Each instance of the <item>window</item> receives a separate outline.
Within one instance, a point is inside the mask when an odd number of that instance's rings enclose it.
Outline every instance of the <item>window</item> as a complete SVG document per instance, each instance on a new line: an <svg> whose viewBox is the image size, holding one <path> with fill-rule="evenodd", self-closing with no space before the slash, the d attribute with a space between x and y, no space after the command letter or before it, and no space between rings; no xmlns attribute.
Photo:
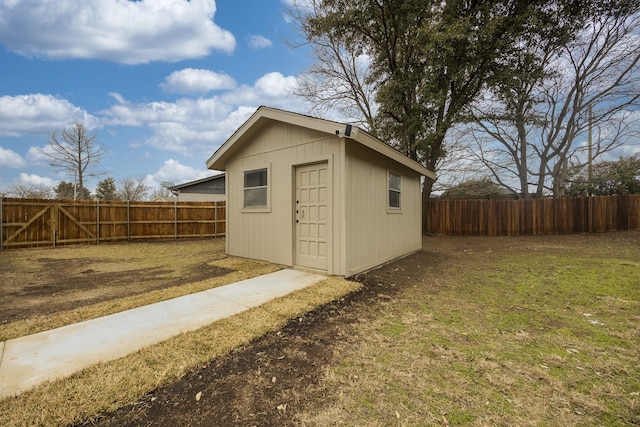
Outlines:
<svg viewBox="0 0 640 427"><path fill-rule="evenodd" d="M261 169L253 170L244 172L244 208L268 208L268 177L267 168L263 168Z"/></svg>
<svg viewBox="0 0 640 427"><path fill-rule="evenodd" d="M388 172L388 207L391 209L400 209L401 205L400 203L401 195L401 176L392 172Z"/></svg>

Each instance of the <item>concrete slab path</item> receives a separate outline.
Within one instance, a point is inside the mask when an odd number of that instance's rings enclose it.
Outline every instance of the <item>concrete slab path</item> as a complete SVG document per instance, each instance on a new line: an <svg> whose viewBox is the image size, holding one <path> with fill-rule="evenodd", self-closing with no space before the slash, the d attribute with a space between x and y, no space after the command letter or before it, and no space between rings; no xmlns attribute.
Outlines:
<svg viewBox="0 0 640 427"><path fill-rule="evenodd" d="M285 269L276 272L197 293L43 332L0 343L0 398L18 394L45 381L66 377L84 368L100 362L116 359L184 332L194 330L292 292L323 280L325 276L299 271Z"/></svg>

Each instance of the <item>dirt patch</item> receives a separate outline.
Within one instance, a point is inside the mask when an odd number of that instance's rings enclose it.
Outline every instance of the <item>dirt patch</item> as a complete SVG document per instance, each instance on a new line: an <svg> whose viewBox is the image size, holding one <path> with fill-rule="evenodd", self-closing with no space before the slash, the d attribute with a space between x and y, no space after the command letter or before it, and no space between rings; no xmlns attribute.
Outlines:
<svg viewBox="0 0 640 427"><path fill-rule="evenodd" d="M153 426L176 425L205 426L290 426L299 425L296 415L306 404L323 400L316 386L336 356L335 352L354 340L352 331L359 324L380 315L384 306L394 299L394 295L418 284L428 294L442 291L441 278L463 258L465 268L472 270L476 264L486 262L482 255L490 252L512 254L516 251L526 256L529 251L570 248L576 245L605 245L608 241L622 239L631 244L640 244L640 233L612 233L605 235L548 236L513 238L471 238L425 237L423 250L354 278L365 285L363 289L342 299L321 307L300 318L291 320L286 326L224 356L216 359L171 385L157 389L136 403L79 425L116 426Z"/></svg>
<svg viewBox="0 0 640 427"><path fill-rule="evenodd" d="M361 290L342 299L323 306L299 318L291 320L285 327L266 335L246 346L213 361L175 383L152 392L135 404L122 408L116 412L80 425L115 426L131 425L148 426L181 425L210 426L297 425L295 414L308 400L319 398L308 393L334 359L335 343L345 344L353 339L350 330L353 326L378 314L377 308L385 304L406 287L430 276L447 257L435 251L420 251L385 266L353 278L365 285ZM430 292L438 292L438 285L430 286Z"/></svg>
<svg viewBox="0 0 640 427"><path fill-rule="evenodd" d="M154 391L135 404L123 408L102 418L81 425L115 426L132 425L156 426L175 425L203 426L262 425L294 425L296 409L308 399L307 387L317 382L325 367L333 361L335 341L346 342L350 341L349 327L356 322L365 321L367 306L388 300L400 287L377 283L377 279L362 275L361 280L371 283L360 291L340 300L323 306L299 318L291 320L286 326L277 331L271 332L250 344L212 362L171 385ZM422 252L404 260L408 262L415 262L426 254Z"/></svg>
<svg viewBox="0 0 640 427"><path fill-rule="evenodd" d="M212 265L208 262L200 260L188 264L180 263L179 268L163 253L150 261L141 257L130 257L126 251L132 249L138 252L151 251L168 243L128 245L119 245L121 253L118 257L81 257L76 255L81 249L56 249L3 252L0 264L4 270L0 286L0 325L36 316L43 316L117 298L121 298L229 274L232 270ZM63 256L57 257L34 256L17 267L14 265L17 258L27 258L32 255L42 255L43 252ZM220 258L220 253L213 251L211 259ZM88 247L85 251L97 252L100 248ZM114 250L113 246L106 246L105 250Z"/></svg>

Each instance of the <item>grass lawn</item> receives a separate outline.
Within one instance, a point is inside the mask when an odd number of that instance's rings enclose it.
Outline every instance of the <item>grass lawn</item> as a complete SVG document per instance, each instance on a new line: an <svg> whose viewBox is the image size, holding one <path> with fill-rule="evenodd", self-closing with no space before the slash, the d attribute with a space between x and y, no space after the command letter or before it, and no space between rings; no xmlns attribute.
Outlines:
<svg viewBox="0 0 640 427"><path fill-rule="evenodd" d="M553 237L547 245L544 237L526 239L467 239L471 248L447 254L432 275L414 283L356 325L350 341L337 351L338 359L324 374L316 393L323 397L297 416L301 424L354 426L495 425L529 426L558 425L613 426L640 425L640 235L632 234L630 239L602 243L599 236L571 237L566 244Z"/></svg>
<svg viewBox="0 0 640 427"><path fill-rule="evenodd" d="M368 288L318 326L324 331L335 331L319 359L306 355L309 372L300 373L300 387L292 384L290 393L283 390L259 410L280 412L283 426L425 426L462 425L549 426L564 425L605 426L640 425L640 232L563 236L536 236L512 238L469 238L425 237L423 251L363 275ZM121 359L89 368L67 379L48 384L14 398L0 400L0 426L51 426L82 422L139 400L149 392L179 379L187 372L202 372L209 361L284 325L289 320L358 288L359 284L333 278L192 333L184 334ZM206 283L196 276L176 286L144 294L166 299L165 292L189 293L203 286L219 286L233 272ZM221 407L189 404L196 411L207 411L207 419L215 420L222 409L229 413L250 396L243 395ZM237 376L247 395L254 392L246 379L264 379L259 365L250 365L255 375ZM235 258L221 258L206 262L212 267L234 269ZM278 267L263 264L245 264L249 275ZM114 309L108 300L95 307L99 313ZM299 351L294 335L286 344L291 352ZM97 315L93 311L73 314L82 318ZM179 415L175 406L169 407L170 416ZM184 271L201 270L201 262ZM135 294L129 304L141 304ZM186 413L182 420L199 419ZM316 340L313 332L305 340ZM38 321L29 328L40 328ZM257 412L249 405L246 412Z"/></svg>

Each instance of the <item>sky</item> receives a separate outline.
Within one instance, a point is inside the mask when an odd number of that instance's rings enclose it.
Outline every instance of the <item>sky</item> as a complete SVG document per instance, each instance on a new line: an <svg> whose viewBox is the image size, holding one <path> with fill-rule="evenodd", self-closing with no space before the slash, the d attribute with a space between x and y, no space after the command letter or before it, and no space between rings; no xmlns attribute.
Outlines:
<svg viewBox="0 0 640 427"><path fill-rule="evenodd" d="M93 191L98 181L112 176L117 182L127 178L142 179L153 188L164 182L182 183L216 174L206 168L205 162L214 152L259 106L264 105L305 113L309 107L289 93L300 75L311 65L312 58L304 47L292 48L289 42L297 37L286 11L289 0L64 0L0 0L0 193L15 184L52 186L74 179L56 171L42 153L52 132L60 132L72 122L82 122L106 151L104 158L85 180L85 186Z"/></svg>
<svg viewBox="0 0 640 427"><path fill-rule="evenodd" d="M60 132L74 122L81 122L106 150L103 160L85 179L85 186L93 192L98 181L112 176L117 182L130 178L144 180L153 190L166 182L178 184L210 176L217 172L206 170L205 161L261 104L307 114L311 107L291 94L300 77L312 64L312 57L305 47L292 48L290 42L300 40L286 11L292 0L0 0L0 194L17 185L41 185L54 187L60 182L74 179L54 169L42 153L52 132ZM608 155L610 159L639 152L640 146L636 142ZM438 179L446 185L446 171Z"/></svg>

